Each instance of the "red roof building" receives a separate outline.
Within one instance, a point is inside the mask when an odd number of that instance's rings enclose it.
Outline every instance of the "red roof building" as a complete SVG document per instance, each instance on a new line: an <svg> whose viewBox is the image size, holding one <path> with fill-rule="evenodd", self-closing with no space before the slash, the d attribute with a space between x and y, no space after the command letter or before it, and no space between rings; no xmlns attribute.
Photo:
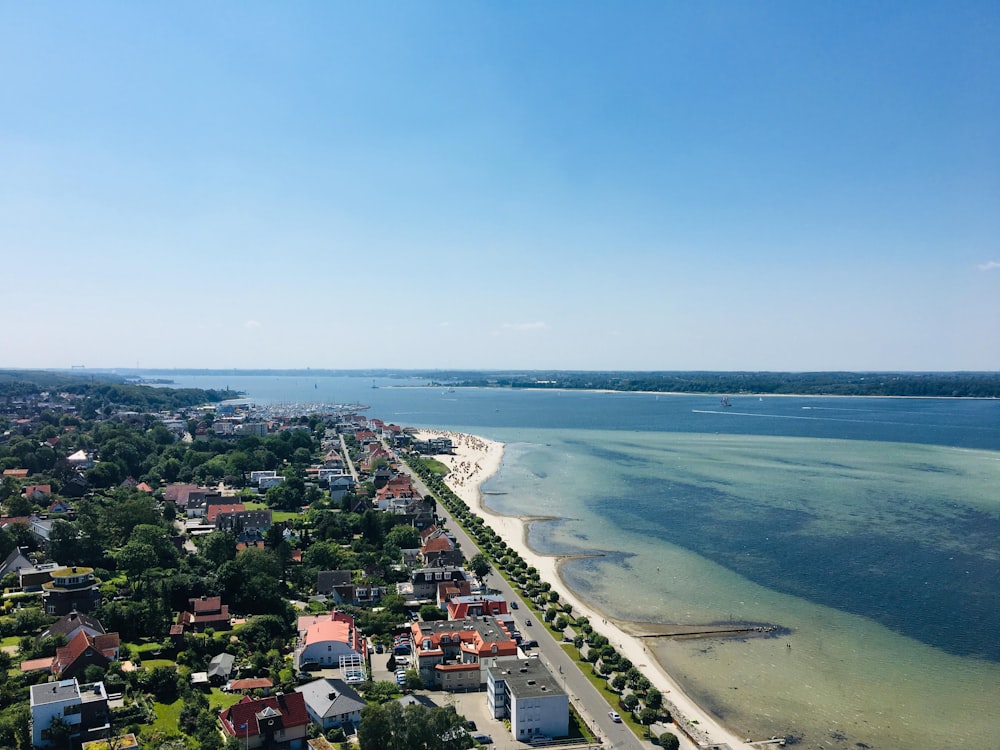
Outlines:
<svg viewBox="0 0 1000 750"><path fill-rule="evenodd" d="M81 673L87 666L94 665L106 668L110 662L118 659L120 640L117 632L93 636L81 629L65 647L57 649L51 665L51 673L59 679L69 679Z"/></svg>
<svg viewBox="0 0 1000 750"><path fill-rule="evenodd" d="M186 629L201 631L209 627L220 629L228 629L230 617L227 605L222 604L221 597L204 597L189 599L190 611L182 612L178 615L177 624L181 626L181 632ZM174 628L171 628L171 633L174 634Z"/></svg>
<svg viewBox="0 0 1000 750"><path fill-rule="evenodd" d="M245 748L288 747L292 742L301 745L310 721L306 708L304 697L301 693L291 692L254 700L246 697L218 715L225 737L236 737Z"/></svg>

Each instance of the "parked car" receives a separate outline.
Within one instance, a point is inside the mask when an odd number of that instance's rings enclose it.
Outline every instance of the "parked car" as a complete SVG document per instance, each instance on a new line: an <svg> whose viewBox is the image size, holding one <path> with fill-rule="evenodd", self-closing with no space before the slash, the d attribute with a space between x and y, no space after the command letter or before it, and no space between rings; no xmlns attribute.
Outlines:
<svg viewBox="0 0 1000 750"><path fill-rule="evenodd" d="M482 733L472 734L472 739L480 744L484 745L488 745L493 743L493 739L490 735Z"/></svg>
<svg viewBox="0 0 1000 750"><path fill-rule="evenodd" d="M609 717L616 723L621 723L622 719L618 712L612 710L608 712Z"/></svg>
<svg viewBox="0 0 1000 750"><path fill-rule="evenodd" d="M512 600L510 604L511 609L515 610L519 609L519 606L517 602Z"/></svg>

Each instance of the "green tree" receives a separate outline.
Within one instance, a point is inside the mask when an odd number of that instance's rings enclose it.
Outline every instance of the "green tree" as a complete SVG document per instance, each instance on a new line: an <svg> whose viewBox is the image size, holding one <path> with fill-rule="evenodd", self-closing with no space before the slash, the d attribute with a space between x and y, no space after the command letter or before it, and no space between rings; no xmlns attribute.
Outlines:
<svg viewBox="0 0 1000 750"><path fill-rule="evenodd" d="M631 712L635 710L639 703L638 696L634 693L628 693L622 698L622 702L626 709Z"/></svg>
<svg viewBox="0 0 1000 750"><path fill-rule="evenodd" d="M678 750L680 746L679 738L674 734L670 732L665 732L659 736L658 740L661 747L665 750Z"/></svg>
<svg viewBox="0 0 1000 750"><path fill-rule="evenodd" d="M474 573L478 579L483 579L491 572L492 566L488 557L484 553L479 552L469 559L466 567Z"/></svg>
<svg viewBox="0 0 1000 750"><path fill-rule="evenodd" d="M234 535L225 531L215 531L199 538L196 542L201 554L218 569L225 563L234 559L237 554L237 541Z"/></svg>

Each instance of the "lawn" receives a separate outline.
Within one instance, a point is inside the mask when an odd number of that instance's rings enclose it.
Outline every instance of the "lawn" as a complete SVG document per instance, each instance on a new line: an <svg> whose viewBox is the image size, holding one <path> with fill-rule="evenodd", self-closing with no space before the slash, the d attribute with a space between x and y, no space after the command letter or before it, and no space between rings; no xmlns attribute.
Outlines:
<svg viewBox="0 0 1000 750"><path fill-rule="evenodd" d="M12 636L8 636L0 639L0 647L4 648L9 647L17 647L21 637L14 635Z"/></svg>
<svg viewBox="0 0 1000 750"><path fill-rule="evenodd" d="M210 708L214 713L225 709L237 703L243 697L239 694L229 693L225 693L217 688L212 688L210 695L208 696Z"/></svg>
<svg viewBox="0 0 1000 750"><path fill-rule="evenodd" d="M152 732L173 733L179 731L179 718L183 705L183 699L179 699L169 704L155 702L153 706L156 718L152 726Z"/></svg>
<svg viewBox="0 0 1000 750"><path fill-rule="evenodd" d="M152 670L158 667L176 668L176 664L174 661L167 659L157 659L146 659L142 660L141 665L144 669Z"/></svg>

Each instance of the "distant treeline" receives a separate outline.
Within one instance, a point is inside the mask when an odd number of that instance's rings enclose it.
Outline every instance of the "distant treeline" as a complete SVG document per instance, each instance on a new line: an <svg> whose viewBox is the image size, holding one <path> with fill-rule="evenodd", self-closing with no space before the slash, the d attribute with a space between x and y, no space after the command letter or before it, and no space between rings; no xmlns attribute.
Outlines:
<svg viewBox="0 0 1000 750"><path fill-rule="evenodd" d="M113 407L117 409L148 412L179 409L220 401L237 396L236 392L187 388L183 389L162 388L126 383L124 379L108 373L88 374L63 373L43 371L21 371L5 370L0 372L0 403L7 403L13 399L23 399L47 392L51 394L65 393L80 397L84 407Z"/></svg>
<svg viewBox="0 0 1000 750"><path fill-rule="evenodd" d="M801 373L765 372L552 372L438 372L433 374L436 384L460 386L527 388L598 389L625 391L736 394L740 393L867 396L956 397L1000 397L1000 373L957 372L953 373L827 372Z"/></svg>

